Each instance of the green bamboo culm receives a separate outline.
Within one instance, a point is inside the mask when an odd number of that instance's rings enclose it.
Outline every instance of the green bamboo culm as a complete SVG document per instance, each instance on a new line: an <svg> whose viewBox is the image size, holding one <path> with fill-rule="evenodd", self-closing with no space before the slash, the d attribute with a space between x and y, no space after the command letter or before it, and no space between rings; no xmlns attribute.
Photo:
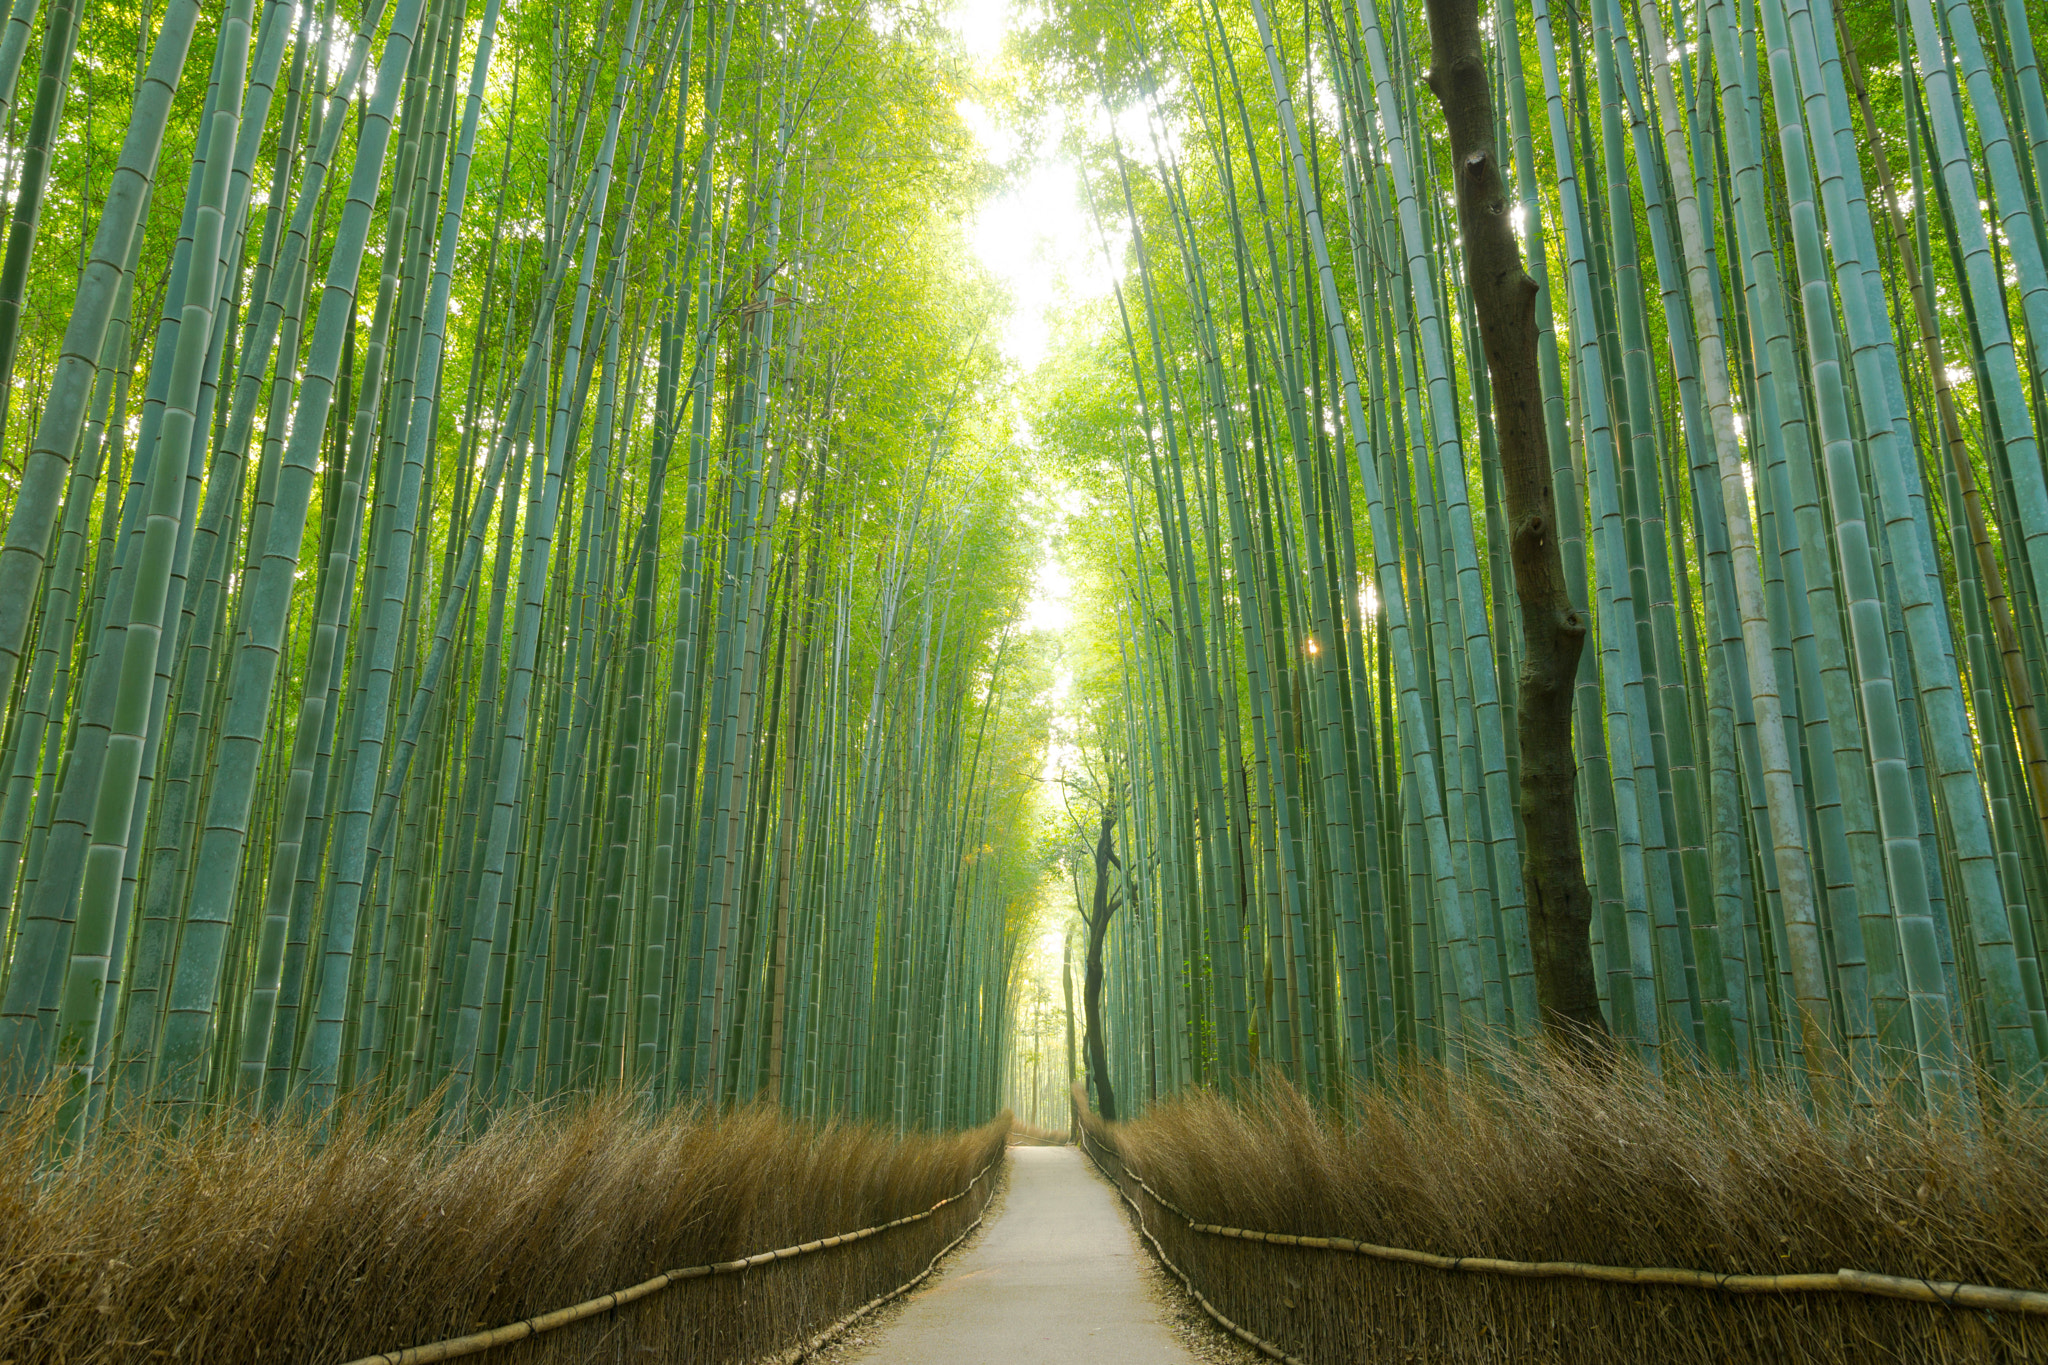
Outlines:
<svg viewBox="0 0 2048 1365"><path fill-rule="evenodd" d="M575 1091L629 1087L664 1105L755 1101L918 1128L978 1122L1012 1087L1039 899L1079 915L1088 1083L1125 1115L1185 1086L1235 1087L1273 1066L1328 1105L1419 1060L1463 1067L1559 1033L1666 1068L1793 1079L1819 1110L2037 1104L2048 1037L2047 482L2041 444L2048 307L2048 106L2023 4L1401 4L1058 6L1017 19L1021 97L1083 112L1060 133L1107 282L1028 377L991 340L1006 304L964 232L992 175L954 92L973 63L929 25L773 0L592 0L535 10L476 0L113 10L20 0L0 25L11 205L0 283L0 1074L10 1100L53 1087L66 1150L125 1116L428 1106L451 1133ZM1064 528L1078 623L1058 642L1025 611L1054 527Z"/></svg>
<svg viewBox="0 0 2048 1365"><path fill-rule="evenodd" d="M1087 580L1085 617L1106 623L1080 694L1105 714L1087 758L1147 818L1108 938L1110 1077L1122 1107L1271 1063L1330 1100L1333 1058L1362 1083L1402 1057L1462 1064L1552 1029L1610 1039L1651 1063L1795 1077L1824 1108L1906 1101L1965 1113L1992 1084L2033 1105L2041 1086L2040 612L2038 351L2041 81L2008 5L1991 33L1965 4L1880 6L1599 4L1571 19L1545 5L1312 5L1296 16L1221 1L1178 8L1050 11L1032 32L1040 97L1105 106L1101 131L1068 134L1121 285L1097 342L1036 392L1073 478L1096 497L1095 535L1119 557ZM1571 837L1582 847L1586 906L1566 933L1526 868ZM1561 558L1549 597L1529 598L1520 527L1534 509ZM1571 756L1547 761L1523 723L1546 699ZM1586 630L1562 663L1531 618ZM1127 153L1130 128L1153 129L1150 161ZM1977 386L1959 387L1942 355L1964 355ZM1495 350L1501 325L1520 329L1506 370Z"/></svg>
<svg viewBox="0 0 2048 1365"><path fill-rule="evenodd" d="M1051 656L1018 622L1039 531L1011 515L1024 479L1005 425L970 399L1001 373L980 320L997 305L988 277L942 243L973 192L960 113L907 71L963 59L923 34L882 35L861 12L670 0L508 12L493 0L170 8L144 23L58 1L17 7L0 31L0 75L36 64L0 294L0 366L15 376L0 445L14 448L6 549L5 797L4 1038L8 1095L58 1087L62 1143L87 1144L108 1118L226 1103L257 1112L436 1100L451 1129L573 1090L637 1086L665 1105L773 1098L799 1112L953 1129L999 1108L1009 989L1035 874L1031 783ZM136 80L125 141L82 171L51 150L108 131L66 92L66 72L126 67ZM37 301L69 270L68 321L47 337ZM188 184L158 183L157 159L191 146ZM920 324L883 337L859 320L884 313Z"/></svg>

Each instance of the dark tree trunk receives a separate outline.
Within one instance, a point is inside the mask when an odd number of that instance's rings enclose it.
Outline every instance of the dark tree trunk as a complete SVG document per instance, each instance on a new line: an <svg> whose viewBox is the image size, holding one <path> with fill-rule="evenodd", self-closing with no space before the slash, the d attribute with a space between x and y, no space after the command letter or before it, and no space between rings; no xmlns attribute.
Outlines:
<svg viewBox="0 0 2048 1365"><path fill-rule="evenodd" d="M1077 1067L1072 965L1072 934L1067 934L1063 941L1062 981L1065 1015L1066 1067L1063 1084L1070 1103L1069 1140L1076 1143L1080 1140L1079 1117L1071 1102L1075 1071Z"/></svg>
<svg viewBox="0 0 2048 1365"><path fill-rule="evenodd" d="M1094 855L1095 877L1092 908L1088 918L1089 937L1084 979L1085 1044L1088 1066L1098 1113L1107 1121L1117 1120L1117 1110L1107 1065L1105 1041L1101 1015L1101 1000L1104 977L1102 954L1109 922L1114 907L1108 898L1109 868L1118 864L1113 847L1114 808L1106 805L1102 811L1100 832Z"/></svg>
<svg viewBox="0 0 2048 1365"><path fill-rule="evenodd" d="M1512 565L1522 621L1523 655L1518 692L1523 868L1538 1007L1545 1027L1579 1043L1604 1034L1589 941L1591 902L1580 855L1571 731L1574 680L1588 625L1569 597L1557 535L1551 463L1543 421L1534 282L1522 266L1495 136L1495 120L1476 0L1426 0L1434 63L1427 79L1449 123L1460 233L1492 390Z"/></svg>

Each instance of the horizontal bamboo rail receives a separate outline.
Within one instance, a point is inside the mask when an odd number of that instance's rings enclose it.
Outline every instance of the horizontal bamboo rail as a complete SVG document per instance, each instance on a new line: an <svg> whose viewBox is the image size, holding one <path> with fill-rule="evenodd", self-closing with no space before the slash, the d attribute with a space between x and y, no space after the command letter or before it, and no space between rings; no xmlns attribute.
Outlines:
<svg viewBox="0 0 2048 1365"><path fill-rule="evenodd" d="M1256 1231L1200 1222L1154 1190L1125 1163L1123 1168L1148 1197L1186 1222L1192 1231L1223 1238L1346 1253L1451 1272L1491 1274L1528 1279L1573 1278L1619 1284L1668 1286L1749 1294L1796 1293L1848 1293L1892 1298L1941 1306L2048 1315L2048 1292L1888 1275L1848 1268L1825 1272L1754 1275L1662 1267L1635 1268L1566 1261L1525 1261L1477 1256L1448 1256L1337 1237L1317 1237Z"/></svg>
<svg viewBox="0 0 2048 1365"><path fill-rule="evenodd" d="M889 1302L909 1292L936 1270L940 1261L967 1239L984 1220L986 1205L980 1214L951 1242L934 1254L924 1270L905 1283L887 1291L857 1308L807 1340L776 1358L776 1365L798 1365L836 1338L858 1321Z"/></svg>
<svg viewBox="0 0 2048 1365"><path fill-rule="evenodd" d="M1093 1149L1098 1145L1083 1128L1081 1146L1110 1182L1120 1198L1132 1209L1140 1233L1152 1247L1162 1264L1181 1280L1188 1292L1209 1316L1228 1331L1265 1355L1286 1365L1308 1365L1278 1346L1255 1335L1225 1315L1203 1294L1190 1277L1173 1262L1162 1245L1146 1226L1143 1212L1124 1190L1121 1183L1107 1168ZM1116 1160L1123 1165L1120 1154Z"/></svg>
<svg viewBox="0 0 2048 1365"><path fill-rule="evenodd" d="M641 1283L563 1308L480 1332L348 1361L345 1365L420 1365L463 1357L520 1341L579 1322L652 1295L679 1282L742 1271L863 1240L906 1225L928 1219L947 1206L966 1197L1005 1158L1000 1152L962 1190L921 1212L882 1224L732 1260L667 1271ZM924 1271L902 1286L871 1301L798 1348L787 1360L800 1360L863 1315L914 1286L931 1273L939 1259L966 1237L966 1232L940 1251Z"/></svg>

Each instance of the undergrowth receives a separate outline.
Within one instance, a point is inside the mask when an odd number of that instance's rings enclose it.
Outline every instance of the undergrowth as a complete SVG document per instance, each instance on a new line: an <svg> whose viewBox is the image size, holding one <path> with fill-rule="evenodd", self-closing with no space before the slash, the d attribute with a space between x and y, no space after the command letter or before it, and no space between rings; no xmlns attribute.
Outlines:
<svg viewBox="0 0 2048 1365"><path fill-rule="evenodd" d="M1012 1125L1009 1136L1010 1145L1050 1146L1067 1145L1071 1137L1066 1130L1044 1127L1016 1120Z"/></svg>
<svg viewBox="0 0 2048 1365"><path fill-rule="evenodd" d="M621 1289L671 1269L725 1260L888 1222L953 1196L1003 1150L1005 1120L960 1135L903 1137L866 1127L794 1123L767 1109L651 1116L625 1099L509 1114L467 1143L437 1137L423 1119L341 1115L323 1141L312 1123L213 1116L177 1131L155 1125L104 1134L86 1155L55 1166L46 1159L46 1116L29 1111L0 1127L0 1362L248 1361L336 1362L494 1327ZM736 1274L683 1282L627 1308L487 1356L492 1363L617 1357L744 1361L782 1350L917 1273L980 1212L993 1179L930 1219L855 1243Z"/></svg>
<svg viewBox="0 0 2048 1365"><path fill-rule="evenodd" d="M1411 1071L1390 1087L1347 1095L1342 1115L1317 1108L1283 1081L1267 1079L1232 1100L1204 1090L1161 1102L1129 1125L1089 1124L1147 1183L1198 1221L1270 1232L1339 1237L1448 1255L1760 1274L1855 1270L2028 1289L2048 1289L2048 1125L2039 1114L2013 1113L1970 1126L1892 1106L1825 1121L1790 1087L1756 1086L1683 1072L1659 1079L1635 1064L1592 1067L1566 1056L1496 1058L1490 1072ZM1197 1234L1155 1201L1140 1198L1148 1228L1224 1314L1309 1361L1539 1362L1954 1361L2048 1359L2048 1319L1836 1294L1754 1295L1439 1271L1328 1251L1262 1245Z"/></svg>

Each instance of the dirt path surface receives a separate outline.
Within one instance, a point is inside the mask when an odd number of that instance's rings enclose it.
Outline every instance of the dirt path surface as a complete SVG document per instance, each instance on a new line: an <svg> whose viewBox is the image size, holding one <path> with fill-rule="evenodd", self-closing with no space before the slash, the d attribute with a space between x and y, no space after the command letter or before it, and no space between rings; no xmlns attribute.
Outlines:
<svg viewBox="0 0 2048 1365"><path fill-rule="evenodd" d="M887 1322L862 1336L866 1344L838 1359L885 1365L1068 1365L1087 1360L1115 1361L1117 1365L1199 1365L1168 1325L1168 1310L1155 1287L1143 1251L1108 1186L1091 1173L1082 1154L1072 1147L1016 1147L1009 1152L1012 1164L1005 1206L995 1224Z"/></svg>

